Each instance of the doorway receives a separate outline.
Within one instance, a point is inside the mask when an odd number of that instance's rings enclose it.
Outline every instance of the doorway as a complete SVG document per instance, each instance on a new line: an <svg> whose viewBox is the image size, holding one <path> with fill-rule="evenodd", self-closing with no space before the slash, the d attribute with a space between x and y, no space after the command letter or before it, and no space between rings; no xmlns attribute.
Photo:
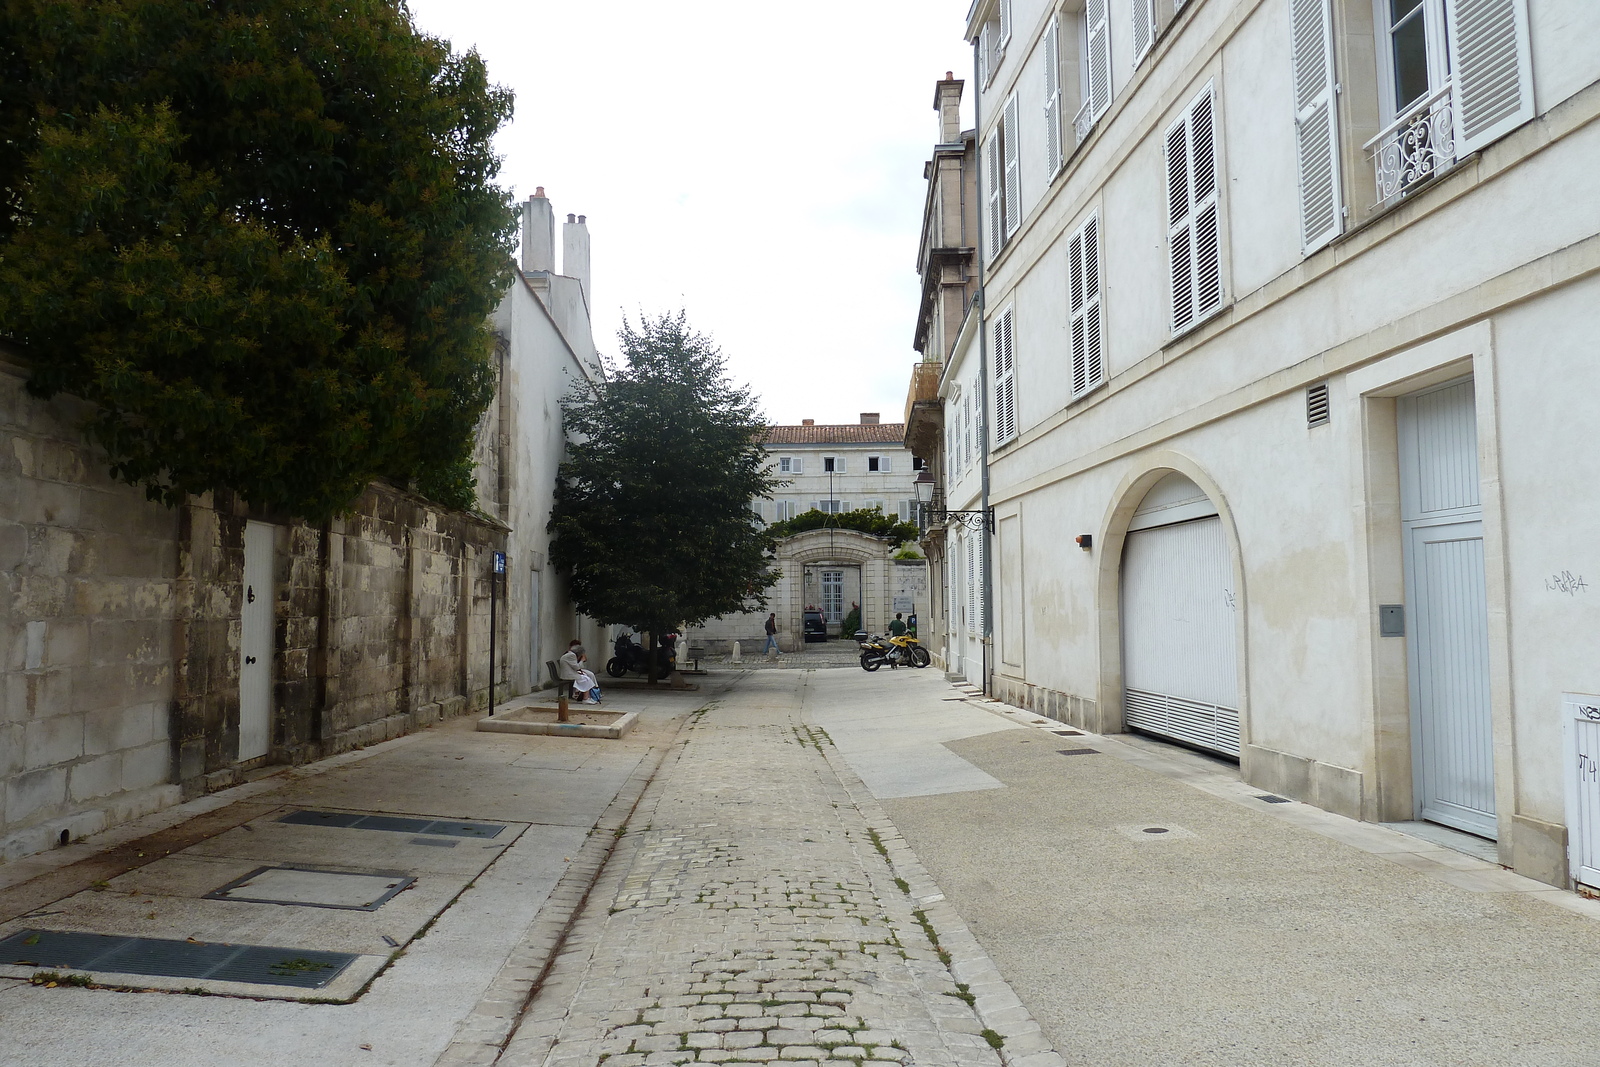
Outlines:
<svg viewBox="0 0 1600 1067"><path fill-rule="evenodd" d="M1401 503L1407 604L1410 616L1408 658L1415 794L1418 817L1491 839L1497 838L1489 677L1489 647L1474 383L1469 378L1399 399L1398 409Z"/></svg>
<svg viewBox="0 0 1600 1067"><path fill-rule="evenodd" d="M240 652L238 758L241 762L267 755L270 748L272 701L273 603L273 527L266 523L248 521L244 533L244 561Z"/></svg>

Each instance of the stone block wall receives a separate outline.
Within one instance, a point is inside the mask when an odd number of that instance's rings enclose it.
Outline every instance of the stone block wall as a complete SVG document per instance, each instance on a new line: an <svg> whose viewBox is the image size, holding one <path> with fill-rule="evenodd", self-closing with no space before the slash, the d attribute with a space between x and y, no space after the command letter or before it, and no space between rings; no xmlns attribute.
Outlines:
<svg viewBox="0 0 1600 1067"><path fill-rule="evenodd" d="M70 396L44 402L25 393L26 367L0 346L0 862L70 840L237 781L261 764L301 762L390 738L487 702L491 553L505 549L506 527L492 519L446 511L394 487L373 484L344 517L317 527L252 509L229 493L207 494L173 511L110 479L105 461L78 432L88 408ZM245 527L251 519L273 525L274 686L271 752L261 759L239 763L239 687ZM498 624L502 651L507 630L503 611Z"/></svg>
<svg viewBox="0 0 1600 1067"><path fill-rule="evenodd" d="M88 409L68 396L45 402L25 394L25 371L0 352L0 785L0 858L58 844L64 831L70 840L177 800L168 733L174 686L173 627L178 610L179 516L112 479L77 430Z"/></svg>

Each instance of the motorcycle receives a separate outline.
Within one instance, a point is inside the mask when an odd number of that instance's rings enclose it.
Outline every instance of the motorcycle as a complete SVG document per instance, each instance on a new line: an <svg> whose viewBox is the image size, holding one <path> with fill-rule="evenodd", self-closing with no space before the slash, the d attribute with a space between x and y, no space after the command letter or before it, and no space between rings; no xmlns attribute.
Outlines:
<svg viewBox="0 0 1600 1067"><path fill-rule="evenodd" d="M859 643L861 648L860 665L865 671L874 672L887 663L893 669L903 664L923 669L931 663L931 655L921 646L916 637L908 632L897 637L884 638L875 634Z"/></svg>
<svg viewBox="0 0 1600 1067"><path fill-rule="evenodd" d="M633 640L630 634L624 633L617 638L614 644L614 656L608 660L605 668L608 675L615 678L620 678L630 672L639 673L647 673L649 668L649 654L647 649Z"/></svg>

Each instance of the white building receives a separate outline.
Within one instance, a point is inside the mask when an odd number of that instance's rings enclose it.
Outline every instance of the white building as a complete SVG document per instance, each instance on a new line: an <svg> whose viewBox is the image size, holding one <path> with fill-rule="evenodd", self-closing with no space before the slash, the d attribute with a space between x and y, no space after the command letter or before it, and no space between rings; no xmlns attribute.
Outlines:
<svg viewBox="0 0 1600 1067"><path fill-rule="evenodd" d="M773 499L753 502L755 513L768 523L789 518L813 508L831 513L876 507L901 521L914 521L915 501L913 486L920 465L904 443L905 425L881 423L879 413L862 413L858 424L818 425L808 418L799 425L770 426L765 445L771 459L769 470L787 483L776 492Z"/></svg>
<svg viewBox="0 0 1600 1067"><path fill-rule="evenodd" d="M563 229L562 273L556 272L554 212L541 186L522 206L521 268L492 319L499 341L500 378L496 397L480 433L477 459L480 500L509 526L505 588L508 634L501 675L509 695L550 684L545 664L558 658L575 636L589 648L591 659L602 665L609 654L604 629L576 612L568 597L565 580L549 566L549 521L557 472L567 444L560 403L573 381L597 383L605 378L590 325L591 289L590 242L585 217L569 215Z"/></svg>
<svg viewBox="0 0 1600 1067"><path fill-rule="evenodd" d="M982 605L983 543L972 537L948 555L951 607L969 607L951 663L1008 699L1099 732L1135 728L1239 759L1246 782L1369 821L1428 820L1497 841L1502 862L1552 884L1600 883L1600 792L1594 776L1599 714L1600 544L1590 532L1599 517L1600 451L1589 441L1590 399L1600 388L1600 196L1600 6L1589 0L1094 0L976 0L966 28L977 54L983 297L966 320L943 377L946 499L956 508L993 506L989 611Z"/></svg>

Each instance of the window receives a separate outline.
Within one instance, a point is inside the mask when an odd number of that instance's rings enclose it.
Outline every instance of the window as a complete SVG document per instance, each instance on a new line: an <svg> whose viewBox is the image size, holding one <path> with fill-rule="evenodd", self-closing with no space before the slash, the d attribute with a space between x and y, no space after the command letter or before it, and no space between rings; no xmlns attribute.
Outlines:
<svg viewBox="0 0 1600 1067"><path fill-rule="evenodd" d="M884 511L884 506L885 502L882 500L869 500L860 506L868 510L875 509L881 512Z"/></svg>
<svg viewBox="0 0 1600 1067"><path fill-rule="evenodd" d="M764 506L761 502L757 501L752 503L752 510L754 519L758 522L765 522Z"/></svg>
<svg viewBox="0 0 1600 1067"><path fill-rule="evenodd" d="M1155 0L1131 0L1132 14L1133 47L1134 53L1133 63L1136 68L1151 49L1155 40L1156 26Z"/></svg>
<svg viewBox="0 0 1600 1067"><path fill-rule="evenodd" d="M829 514L837 514L849 509L846 503L837 499L820 500L814 504L815 508Z"/></svg>
<svg viewBox="0 0 1600 1067"><path fill-rule="evenodd" d="M916 472L925 469L925 462L922 457L914 456L912 458L912 471Z"/></svg>
<svg viewBox="0 0 1600 1067"><path fill-rule="evenodd" d="M797 513L796 504L793 500L781 500L774 503L774 513L776 521L780 521L794 518Z"/></svg>
<svg viewBox="0 0 1600 1067"><path fill-rule="evenodd" d="M843 464L835 457L826 455L823 459L823 469L825 473L843 472Z"/></svg>
<svg viewBox="0 0 1600 1067"><path fill-rule="evenodd" d="M988 252L991 258L997 255L1019 226L1021 219L1020 162L1018 150L1018 104L1014 93L1003 105L1000 120L986 145L984 161L988 184L987 201Z"/></svg>
<svg viewBox="0 0 1600 1067"><path fill-rule="evenodd" d="M1092 214L1069 239L1069 285L1073 388L1074 395L1081 395L1104 381L1103 340L1100 291L1098 216Z"/></svg>
<svg viewBox="0 0 1600 1067"><path fill-rule="evenodd" d="M1213 86L1207 85L1166 133L1172 326L1174 335L1180 334L1222 307L1222 293Z"/></svg>
<svg viewBox="0 0 1600 1067"><path fill-rule="evenodd" d="M898 502L898 513L899 521L907 523L916 521L918 502L914 499L902 500Z"/></svg>
<svg viewBox="0 0 1600 1067"><path fill-rule="evenodd" d="M995 320L992 328L993 370L994 387L992 397L995 444L1002 444L1017 436L1017 426L1015 407L1015 380L1013 307L1007 306Z"/></svg>
<svg viewBox="0 0 1600 1067"><path fill-rule="evenodd" d="M826 622L840 622L843 617L843 570L824 570L821 575L822 601L822 610Z"/></svg>
<svg viewBox="0 0 1600 1067"><path fill-rule="evenodd" d="M999 0L996 9L980 29L978 51L981 83L985 89L989 86L1003 61L1005 50L1010 41L1012 29L1011 0Z"/></svg>
<svg viewBox="0 0 1600 1067"><path fill-rule="evenodd" d="M1111 55L1109 35L1108 0L1087 0L1079 24L1080 86L1081 107L1075 120L1075 133L1079 143L1085 140L1093 127L1108 109L1111 101Z"/></svg>
<svg viewBox="0 0 1600 1067"><path fill-rule="evenodd" d="M1342 232L1344 215L1340 182L1336 103L1337 83L1333 51L1333 26L1330 0L1291 0L1292 55L1300 203L1302 246L1306 255L1323 246Z"/></svg>
<svg viewBox="0 0 1600 1067"><path fill-rule="evenodd" d="M867 470L870 472L880 472L880 456L867 456Z"/></svg>
<svg viewBox="0 0 1600 1067"><path fill-rule="evenodd" d="M973 437L973 419L971 398L970 394L963 400L963 408L962 417L964 441L963 448L963 467L969 466L973 461L974 444Z"/></svg>
<svg viewBox="0 0 1600 1067"><path fill-rule="evenodd" d="M792 462L792 457L779 457L779 473L793 473Z"/></svg>
<svg viewBox="0 0 1600 1067"><path fill-rule="evenodd" d="M1059 17L1054 17L1048 25L1044 37L1044 60L1045 94L1044 116L1046 129L1046 170L1051 177L1060 169L1065 160L1064 143L1062 132L1062 96Z"/></svg>

